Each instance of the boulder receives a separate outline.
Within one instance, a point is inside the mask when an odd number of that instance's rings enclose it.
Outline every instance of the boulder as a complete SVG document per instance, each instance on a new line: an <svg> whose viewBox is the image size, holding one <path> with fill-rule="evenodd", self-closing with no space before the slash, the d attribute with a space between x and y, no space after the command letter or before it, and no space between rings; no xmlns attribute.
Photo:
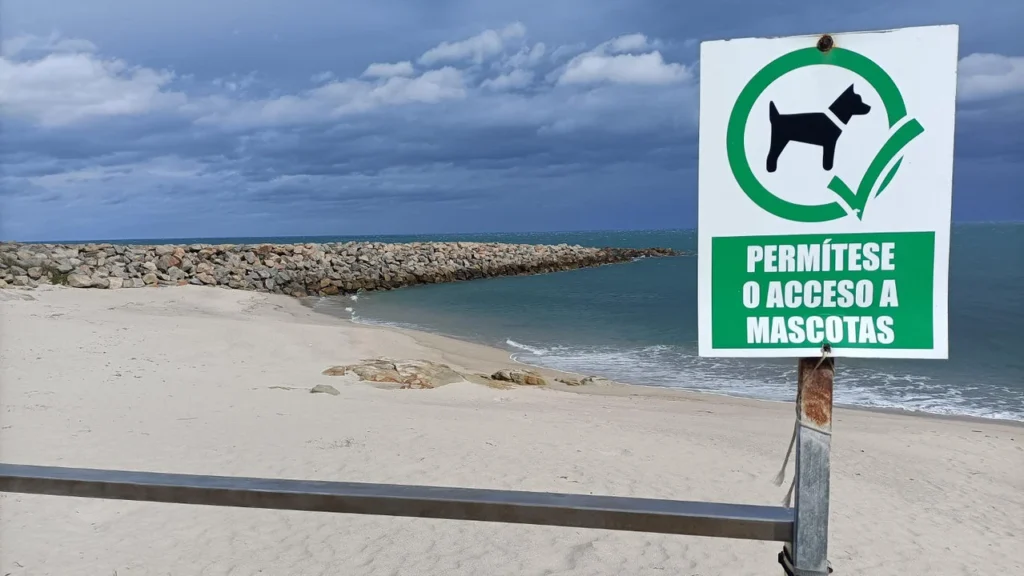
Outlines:
<svg viewBox="0 0 1024 576"><path fill-rule="evenodd" d="M422 389L429 389L465 380L463 376L446 365L424 360L397 361L386 358L364 360L353 365L331 367L323 371L323 375L336 376L355 374L362 381L371 382L383 388Z"/></svg>
<svg viewBox="0 0 1024 576"><path fill-rule="evenodd" d="M172 254L166 254L159 257L156 262L156 266L159 271L167 273L172 268L176 269L181 263L180 259Z"/></svg>
<svg viewBox="0 0 1024 576"><path fill-rule="evenodd" d="M323 393L333 395L339 395L340 393L337 389L332 386L324 384L318 384L310 389L310 393Z"/></svg>
<svg viewBox="0 0 1024 576"><path fill-rule="evenodd" d="M546 386L547 384L544 378L535 372L527 370L514 369L512 370L499 370L492 374L491 378L495 380L510 382L522 385L539 386Z"/></svg>
<svg viewBox="0 0 1024 576"><path fill-rule="evenodd" d="M88 288L92 287L92 279L88 275L73 273L68 275L67 280L68 286L75 288Z"/></svg>

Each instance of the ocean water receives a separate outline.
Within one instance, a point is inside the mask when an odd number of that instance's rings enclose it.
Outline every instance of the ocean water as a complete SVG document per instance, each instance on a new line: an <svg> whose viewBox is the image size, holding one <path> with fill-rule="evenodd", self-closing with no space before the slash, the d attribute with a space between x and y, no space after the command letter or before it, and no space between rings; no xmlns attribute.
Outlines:
<svg viewBox="0 0 1024 576"><path fill-rule="evenodd" d="M633 263L538 276L503 278L366 293L356 297L324 297L314 305L319 311L364 322L415 328L505 348L516 361L639 384L672 387L762 399L791 401L795 394L795 361L786 359L705 359L697 357L696 257L639 260ZM952 237L950 285L950 360L838 360L835 402L845 405L890 408L949 415L964 415L1024 421L1024 224L975 224L954 226ZM644 231L373 238L381 241L462 240L642 247L657 246L696 250L695 231Z"/></svg>

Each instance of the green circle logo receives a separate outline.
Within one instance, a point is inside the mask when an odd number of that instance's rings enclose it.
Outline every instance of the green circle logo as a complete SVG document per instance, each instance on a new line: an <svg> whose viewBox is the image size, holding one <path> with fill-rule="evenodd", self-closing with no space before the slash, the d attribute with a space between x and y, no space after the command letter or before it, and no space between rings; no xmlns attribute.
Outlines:
<svg viewBox="0 0 1024 576"><path fill-rule="evenodd" d="M908 115L902 94L887 72L872 60L854 51L838 48L825 52L812 47L793 51L774 60L754 75L738 96L730 116L727 131L727 154L732 173L744 193L756 204L769 213L787 220L807 223L826 222L846 217L850 212L838 201L812 205L793 203L776 196L759 181L751 169L745 145L746 126L754 105L763 92L778 79L791 72L805 67L822 65L839 67L855 73L870 85L880 97L884 106L891 135L873 158L855 191L840 178L834 175L827 187L861 219L868 201L880 181L875 197L881 194L897 173L903 158L899 158L882 178L882 173L892 160L899 156L907 144L925 130L915 118L905 122L892 133L893 128Z"/></svg>

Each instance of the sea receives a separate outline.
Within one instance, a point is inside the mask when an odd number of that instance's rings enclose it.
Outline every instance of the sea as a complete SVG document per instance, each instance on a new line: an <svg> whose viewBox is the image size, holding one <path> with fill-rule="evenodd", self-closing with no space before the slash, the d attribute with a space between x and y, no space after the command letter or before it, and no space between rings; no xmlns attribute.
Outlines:
<svg viewBox="0 0 1024 576"><path fill-rule="evenodd" d="M542 275L498 278L320 298L313 305L318 311L363 323L417 329L502 348L517 362L607 378L632 384L676 388L774 401L794 401L796 360L699 358L697 351L697 257L640 259L630 263ZM949 360L838 359L834 399L838 405L1024 421L1024 224L959 224L952 228L949 288ZM668 230L408 236L271 238L220 239L215 242L325 242L359 240L390 242L429 241L470 241L624 247L665 247L696 252L696 230ZM214 242L210 239L178 239L165 242Z"/></svg>

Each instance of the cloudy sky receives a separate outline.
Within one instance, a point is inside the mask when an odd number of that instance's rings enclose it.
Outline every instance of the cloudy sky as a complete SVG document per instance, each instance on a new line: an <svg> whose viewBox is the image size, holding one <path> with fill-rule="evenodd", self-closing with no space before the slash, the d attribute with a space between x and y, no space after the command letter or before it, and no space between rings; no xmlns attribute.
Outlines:
<svg viewBox="0 0 1024 576"><path fill-rule="evenodd" d="M373 2L330 0L2 0L3 57L0 61L0 202L0 237L19 240L357 234L693 227L696 219L696 134L699 42L706 39L811 33L947 23L961 24L954 221L1024 220L1024 3L1020 0L873 0L813 3L789 0L587 0L377 0Z"/></svg>

